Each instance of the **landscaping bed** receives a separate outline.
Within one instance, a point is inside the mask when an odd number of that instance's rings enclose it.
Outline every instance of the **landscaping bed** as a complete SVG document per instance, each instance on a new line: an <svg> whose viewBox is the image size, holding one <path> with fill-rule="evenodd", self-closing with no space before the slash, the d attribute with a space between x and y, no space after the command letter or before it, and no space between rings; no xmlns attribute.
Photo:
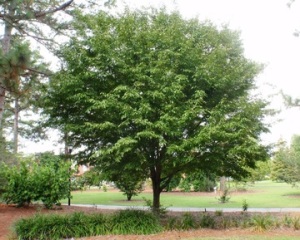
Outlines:
<svg viewBox="0 0 300 240"><path fill-rule="evenodd" d="M107 239L125 239L129 240L136 239L182 239L194 237L222 237L259 235L260 236L300 236L300 231L295 229L290 221L291 226L287 227L282 224L276 228L272 227L266 230L259 228L259 224L255 227L246 228L244 229L232 227L229 227L225 229L200 229L184 231L172 230L162 232L158 234L144 235L129 235L123 236L113 235L109 235L93 237L89 237L81 238L86 240ZM11 229L14 222L19 219L29 217L37 213L48 214L62 214L78 212L93 213L97 212L102 213L113 213L113 211L93 208L73 207L63 206L62 209L50 210L43 209L42 206L34 205L24 208L17 208L13 205L0 205L0 240L9 239L13 239L13 237ZM210 213L191 213L169 212L167 218L181 219L185 215L189 217L194 216L196 217L205 214L209 216L215 216L215 218L220 219L229 217L234 219L239 218L242 213L227 213L218 212ZM299 218L300 214L298 213L277 213L270 216L282 219L281 222ZM249 213L243 213L244 214L251 214ZM259 215L265 215L264 213ZM169 221L168 219L163 221Z"/></svg>

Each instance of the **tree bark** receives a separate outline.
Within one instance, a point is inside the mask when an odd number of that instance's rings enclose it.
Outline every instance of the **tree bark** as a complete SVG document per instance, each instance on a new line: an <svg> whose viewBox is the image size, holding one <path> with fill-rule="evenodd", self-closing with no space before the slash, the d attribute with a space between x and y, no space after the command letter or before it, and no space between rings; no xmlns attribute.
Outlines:
<svg viewBox="0 0 300 240"><path fill-rule="evenodd" d="M20 111L19 106L19 102L18 98L15 98L14 113L14 123L13 134L14 152L15 154L18 153L18 138L19 122L19 113Z"/></svg>
<svg viewBox="0 0 300 240"><path fill-rule="evenodd" d="M160 187L161 181L161 175L160 170L156 169L158 168L153 167L151 170L152 190L153 188L153 212L155 213L159 213L160 206L160 202L161 186Z"/></svg>
<svg viewBox="0 0 300 240"><path fill-rule="evenodd" d="M5 101L5 97L6 91L5 93L5 88L0 85L0 129L2 129L1 127L4 110Z"/></svg>
<svg viewBox="0 0 300 240"><path fill-rule="evenodd" d="M2 54L5 55L9 52L11 45L11 40L12 28L13 30L12 24L6 21L4 23L4 33L2 41ZM0 130L2 127L3 113L4 111L5 99L6 91L3 76L1 77L0 75ZM16 1L12 0L14 1L11 1L9 9L9 15L13 15L14 14L14 10L16 5Z"/></svg>
<svg viewBox="0 0 300 240"><path fill-rule="evenodd" d="M226 189L226 178L227 177L223 176L221 177L220 178L220 192L224 193Z"/></svg>

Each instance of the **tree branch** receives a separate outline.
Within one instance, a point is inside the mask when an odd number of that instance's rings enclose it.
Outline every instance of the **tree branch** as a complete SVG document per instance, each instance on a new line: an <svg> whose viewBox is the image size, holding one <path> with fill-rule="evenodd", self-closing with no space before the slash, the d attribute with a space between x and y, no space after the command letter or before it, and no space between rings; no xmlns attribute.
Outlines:
<svg viewBox="0 0 300 240"><path fill-rule="evenodd" d="M54 13L65 9L70 6L73 2L75 0L70 0L65 3L53 9L47 10L49 11L37 12L33 12L33 17L28 17L27 15L23 14L13 16L13 19L18 21L19 20L27 20L36 18L40 18L46 16L46 15ZM1 18L5 21L7 21L7 18L11 19L12 17L11 15L7 14L0 13L0 18Z"/></svg>
<svg viewBox="0 0 300 240"><path fill-rule="evenodd" d="M34 14L35 18L38 18L46 16L46 15L54 13L65 9L69 6L71 5L74 0L69 0L69 1L56 8L43 12L36 13Z"/></svg>
<svg viewBox="0 0 300 240"><path fill-rule="evenodd" d="M49 76L54 75L50 72L44 72L31 68L27 68L25 69L31 72L37 73L45 76Z"/></svg>

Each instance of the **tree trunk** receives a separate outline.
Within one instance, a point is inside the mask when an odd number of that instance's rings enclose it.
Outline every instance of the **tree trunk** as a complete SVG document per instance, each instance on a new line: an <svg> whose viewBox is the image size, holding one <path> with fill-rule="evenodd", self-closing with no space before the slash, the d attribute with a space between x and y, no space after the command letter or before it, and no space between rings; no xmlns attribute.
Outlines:
<svg viewBox="0 0 300 240"><path fill-rule="evenodd" d="M2 120L4 111L5 97L5 91L4 86L3 88L0 84L0 129L2 129Z"/></svg>
<svg viewBox="0 0 300 240"><path fill-rule="evenodd" d="M155 213L159 213L160 207L160 194L161 192L160 187L153 187L153 212Z"/></svg>
<svg viewBox="0 0 300 240"><path fill-rule="evenodd" d="M132 197L132 194L127 194L127 201L131 201Z"/></svg>
<svg viewBox="0 0 300 240"><path fill-rule="evenodd" d="M154 214L155 213L159 213L160 207L160 203L161 185L160 187L161 181L160 171L157 170L157 168L153 168L152 170L151 168L151 178L152 182L153 196L153 206L152 206Z"/></svg>
<svg viewBox="0 0 300 240"><path fill-rule="evenodd" d="M5 21L4 23L5 25L4 30L4 34L2 40L2 54L5 55L10 51L12 34L13 25L12 24ZM0 78L0 129L2 128L2 124L4 108L5 100L5 94L6 90L5 88L4 79L2 78ZM15 10L16 2L15 0L14 0L10 2L9 13L11 15L13 15Z"/></svg>
<svg viewBox="0 0 300 240"><path fill-rule="evenodd" d="M220 192L224 193L226 189L226 178L227 177L223 176L221 177L220 178Z"/></svg>
<svg viewBox="0 0 300 240"><path fill-rule="evenodd" d="M14 115L14 123L13 134L14 138L13 136L14 152L15 154L18 153L18 137L19 121L19 102L18 98L15 98Z"/></svg>

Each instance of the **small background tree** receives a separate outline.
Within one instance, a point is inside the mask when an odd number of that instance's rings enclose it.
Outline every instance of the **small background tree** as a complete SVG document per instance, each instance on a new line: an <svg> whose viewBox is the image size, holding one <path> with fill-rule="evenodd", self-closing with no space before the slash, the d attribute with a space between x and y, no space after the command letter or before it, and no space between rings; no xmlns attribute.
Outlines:
<svg viewBox="0 0 300 240"><path fill-rule="evenodd" d="M300 136L298 135L294 135L291 140L291 145L287 147L286 143L282 142L279 145L277 152L275 152L274 158L272 162L272 171L271 175L273 180L286 182L291 184L294 186L298 186L298 185L300 181Z"/></svg>

